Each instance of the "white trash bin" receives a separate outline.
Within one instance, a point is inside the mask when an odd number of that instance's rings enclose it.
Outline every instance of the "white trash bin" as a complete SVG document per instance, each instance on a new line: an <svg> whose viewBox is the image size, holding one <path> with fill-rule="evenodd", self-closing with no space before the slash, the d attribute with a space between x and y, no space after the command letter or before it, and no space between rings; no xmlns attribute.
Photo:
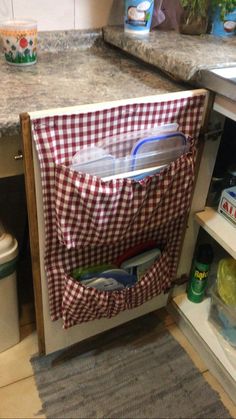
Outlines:
<svg viewBox="0 0 236 419"><path fill-rule="evenodd" d="M16 273L16 265L18 253L18 244L15 238L9 234L0 231L0 352L1 352L16 344L20 341L19 323L18 302L17 290Z"/></svg>

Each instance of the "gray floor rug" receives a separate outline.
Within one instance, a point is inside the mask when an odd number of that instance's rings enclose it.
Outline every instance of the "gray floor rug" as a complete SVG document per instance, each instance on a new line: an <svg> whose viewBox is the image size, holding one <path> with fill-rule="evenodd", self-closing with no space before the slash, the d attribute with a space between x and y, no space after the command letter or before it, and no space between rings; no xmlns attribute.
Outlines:
<svg viewBox="0 0 236 419"><path fill-rule="evenodd" d="M175 418L223 419L231 417L220 400L218 394L209 386L186 353L170 333L159 324L156 316L148 315L119 327L97 338L89 344L75 346L65 351L59 351L51 355L43 357L33 357L31 361L34 369L36 383L42 403L43 411L47 418Z"/></svg>

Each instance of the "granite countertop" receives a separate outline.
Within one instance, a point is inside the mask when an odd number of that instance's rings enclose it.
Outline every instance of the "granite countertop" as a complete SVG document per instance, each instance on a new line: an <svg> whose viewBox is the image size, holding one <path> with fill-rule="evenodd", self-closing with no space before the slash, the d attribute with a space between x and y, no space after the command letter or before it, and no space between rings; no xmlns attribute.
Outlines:
<svg viewBox="0 0 236 419"><path fill-rule="evenodd" d="M175 31L152 30L148 36L132 35L125 33L123 27L117 26L110 26L103 29L104 36L104 40L141 59L146 62L155 66L171 75L175 78L180 80L189 81L196 80L198 71L202 69L206 69L229 66L236 66L236 37L230 38L221 38L210 35L193 36L181 34Z"/></svg>
<svg viewBox="0 0 236 419"><path fill-rule="evenodd" d="M189 84L200 87L208 87L209 79L205 84L202 75L205 69L229 66L236 66L236 38L222 39L211 36L186 36L173 31L166 32L155 30L145 37L131 36L124 33L123 27L107 27L102 30L92 31L81 31L49 32L39 33L38 62L34 65L26 67L14 67L6 63L4 57L0 57L1 102L0 125L0 136L19 133L19 113L63 107L159 94L189 89Z"/></svg>
<svg viewBox="0 0 236 419"><path fill-rule="evenodd" d="M181 34L175 31L170 31L152 30L147 36L139 35L132 35L125 33L123 27L110 26L103 29L103 33L105 41L138 58L145 62L153 65L175 79L187 82L193 85L210 88L214 91L217 91L216 83L211 87L209 77L205 79L206 71L215 68L219 68L232 67L236 66L236 37L224 38L216 37L212 35L191 36ZM236 101L236 85L234 93L230 91L233 85L228 90L229 97ZM224 89L218 93L224 94Z"/></svg>
<svg viewBox="0 0 236 419"><path fill-rule="evenodd" d="M107 101L166 93L185 89L182 85L173 82L145 64L137 62L123 53L103 43L100 33L88 34L82 37L76 31L72 31L72 35L67 33L63 35L58 33L49 35L47 42L41 37L38 52L38 62L34 65L23 67L11 66L5 62L4 58L0 57L1 102L0 125L0 135L9 135L19 133L19 114L23 112L31 112L46 109Z"/></svg>

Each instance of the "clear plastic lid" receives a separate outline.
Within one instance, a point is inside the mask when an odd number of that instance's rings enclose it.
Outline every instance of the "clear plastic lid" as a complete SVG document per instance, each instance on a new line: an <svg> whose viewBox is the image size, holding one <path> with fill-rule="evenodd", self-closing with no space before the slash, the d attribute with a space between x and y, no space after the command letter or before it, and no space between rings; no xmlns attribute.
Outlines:
<svg viewBox="0 0 236 419"><path fill-rule="evenodd" d="M110 137L106 137L100 141L98 146L103 148L109 153L118 157L122 157L126 156L131 155L133 147L140 141L142 141L147 138L154 138L158 136L165 135L170 133L177 132L178 128L178 123L172 123L170 124L166 124L157 126L149 129L134 131L129 132L120 134Z"/></svg>
<svg viewBox="0 0 236 419"><path fill-rule="evenodd" d="M105 155L86 162L80 163L75 163L70 166L73 170L80 172L87 173L91 175L95 175L100 177L105 175L113 174L115 173L115 169L116 161L115 157L109 155Z"/></svg>
<svg viewBox="0 0 236 419"><path fill-rule="evenodd" d="M107 155L107 151L102 148L98 147L85 147L87 148L83 148L80 150L73 156L72 161L72 165L77 164L83 164L91 161L96 160Z"/></svg>
<svg viewBox="0 0 236 419"><path fill-rule="evenodd" d="M126 177L132 177L132 172L140 171L144 171L148 169L152 169L156 171L162 168L179 157L189 149L189 143L184 134L176 131L177 123L156 127L149 130L131 132L120 135L105 138L98 143L95 147L90 147L80 150L74 155L70 168L81 172L91 174L103 178L110 178L122 174Z"/></svg>

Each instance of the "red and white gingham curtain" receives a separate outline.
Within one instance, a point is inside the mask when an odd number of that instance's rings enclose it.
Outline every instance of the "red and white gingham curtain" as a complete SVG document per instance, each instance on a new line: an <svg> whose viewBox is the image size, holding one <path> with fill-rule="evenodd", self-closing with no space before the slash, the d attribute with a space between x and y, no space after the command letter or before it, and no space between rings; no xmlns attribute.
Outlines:
<svg viewBox="0 0 236 419"><path fill-rule="evenodd" d="M173 162L160 173L138 182L128 179L113 180L105 182L95 176L75 172L69 169L73 155L85 146L94 146L104 137L114 137L114 152L119 152L120 143L116 145L116 136L131 131L147 129L159 124L178 122L180 131L194 139L198 138L205 101L205 94L196 96L154 103L139 103L77 114L49 116L31 120L32 135L35 142L40 164L45 226L45 266L48 283L50 310L52 321L62 317L65 329L79 323L103 317L111 317L123 310L134 308L169 288L175 276L185 218L189 208L194 176L195 153L194 140L189 152ZM105 292L85 287L71 278L70 273L77 266L87 266L99 263L111 263L127 249L151 239L163 250L161 256L139 282L135 286L112 292Z"/></svg>

